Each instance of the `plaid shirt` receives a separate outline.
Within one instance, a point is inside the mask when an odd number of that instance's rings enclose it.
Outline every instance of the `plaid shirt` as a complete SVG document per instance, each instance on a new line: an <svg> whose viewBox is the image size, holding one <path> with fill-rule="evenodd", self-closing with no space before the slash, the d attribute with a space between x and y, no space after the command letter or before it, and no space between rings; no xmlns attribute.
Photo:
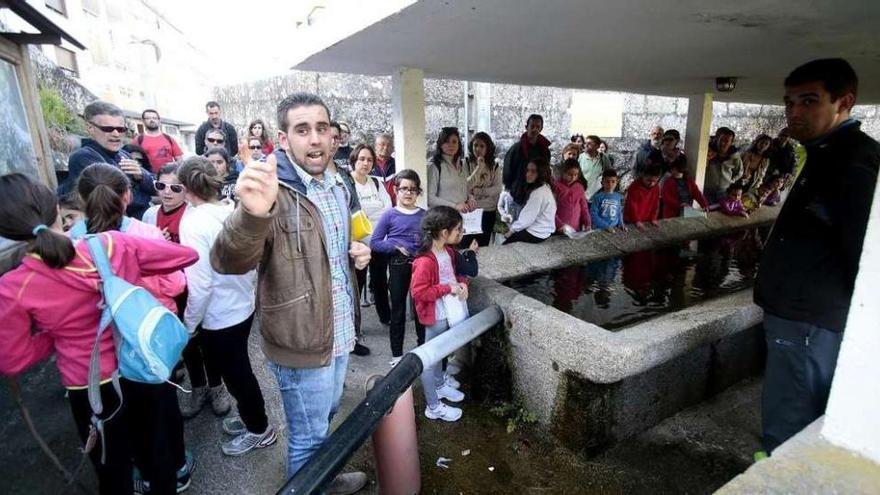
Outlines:
<svg viewBox="0 0 880 495"><path fill-rule="evenodd" d="M306 187L306 196L311 200L321 213L325 231L332 283L331 287L334 315L334 342L333 353L334 357L346 354L353 350L355 342L354 303L350 282L348 234L345 230L345 212L341 209L332 188L338 184L335 175L326 172L323 180L316 180L297 165L293 165Z"/></svg>

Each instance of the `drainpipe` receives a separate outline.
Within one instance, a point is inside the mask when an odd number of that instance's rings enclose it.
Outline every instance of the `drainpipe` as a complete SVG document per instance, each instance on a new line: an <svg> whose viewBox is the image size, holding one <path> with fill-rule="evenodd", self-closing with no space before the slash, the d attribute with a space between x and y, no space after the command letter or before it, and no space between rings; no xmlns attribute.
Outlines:
<svg viewBox="0 0 880 495"><path fill-rule="evenodd" d="M493 305L461 323L434 339L406 354L396 366L368 392L366 397L328 438L309 460L276 494L283 495L321 493L329 485L351 456L364 442L376 428L398 399L420 375L424 368L437 363L503 320L503 313L497 305Z"/></svg>

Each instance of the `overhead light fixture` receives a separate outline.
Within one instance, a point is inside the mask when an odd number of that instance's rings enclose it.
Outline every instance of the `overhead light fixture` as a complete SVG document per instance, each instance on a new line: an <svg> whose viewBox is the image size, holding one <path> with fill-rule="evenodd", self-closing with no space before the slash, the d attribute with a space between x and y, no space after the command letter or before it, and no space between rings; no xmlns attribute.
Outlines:
<svg viewBox="0 0 880 495"><path fill-rule="evenodd" d="M715 82L716 88L719 92L731 92L735 89L737 78L733 77L717 77Z"/></svg>

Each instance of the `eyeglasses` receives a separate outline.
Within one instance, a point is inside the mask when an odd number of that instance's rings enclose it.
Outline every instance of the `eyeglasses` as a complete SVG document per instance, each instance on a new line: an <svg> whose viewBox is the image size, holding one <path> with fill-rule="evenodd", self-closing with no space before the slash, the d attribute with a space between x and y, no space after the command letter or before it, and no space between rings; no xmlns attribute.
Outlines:
<svg viewBox="0 0 880 495"><path fill-rule="evenodd" d="M167 186L174 193L180 193L184 191L184 186L180 184L167 184L162 182L158 181L154 181L154 186L157 191L162 191L166 189Z"/></svg>
<svg viewBox="0 0 880 495"><path fill-rule="evenodd" d="M249 146L249 149L252 150L261 150L262 148L262 146L258 145L254 146Z"/></svg>
<svg viewBox="0 0 880 495"><path fill-rule="evenodd" d="M206 141L213 144L220 144L224 143L225 140L222 138L206 138Z"/></svg>
<svg viewBox="0 0 880 495"><path fill-rule="evenodd" d="M124 126L102 126L98 125L93 122L89 122L89 124L105 133L109 134L116 130L119 134L123 134L127 132L128 128Z"/></svg>
<svg viewBox="0 0 880 495"><path fill-rule="evenodd" d="M397 191L400 193L408 193L419 194L423 191L419 188L399 187L398 186Z"/></svg>

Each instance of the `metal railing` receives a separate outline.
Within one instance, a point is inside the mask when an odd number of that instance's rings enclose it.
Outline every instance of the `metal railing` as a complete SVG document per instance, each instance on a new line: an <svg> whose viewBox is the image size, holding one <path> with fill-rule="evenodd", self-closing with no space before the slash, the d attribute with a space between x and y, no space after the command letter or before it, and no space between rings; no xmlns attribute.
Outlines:
<svg viewBox="0 0 880 495"><path fill-rule="evenodd" d="M434 339L406 354L396 366L368 392L366 397L328 438L309 460L276 494L281 495L319 493L327 487L353 454L375 430L384 416L391 410L398 398L420 375L424 368L438 362L503 320L503 314L499 306L493 305L453 327Z"/></svg>

